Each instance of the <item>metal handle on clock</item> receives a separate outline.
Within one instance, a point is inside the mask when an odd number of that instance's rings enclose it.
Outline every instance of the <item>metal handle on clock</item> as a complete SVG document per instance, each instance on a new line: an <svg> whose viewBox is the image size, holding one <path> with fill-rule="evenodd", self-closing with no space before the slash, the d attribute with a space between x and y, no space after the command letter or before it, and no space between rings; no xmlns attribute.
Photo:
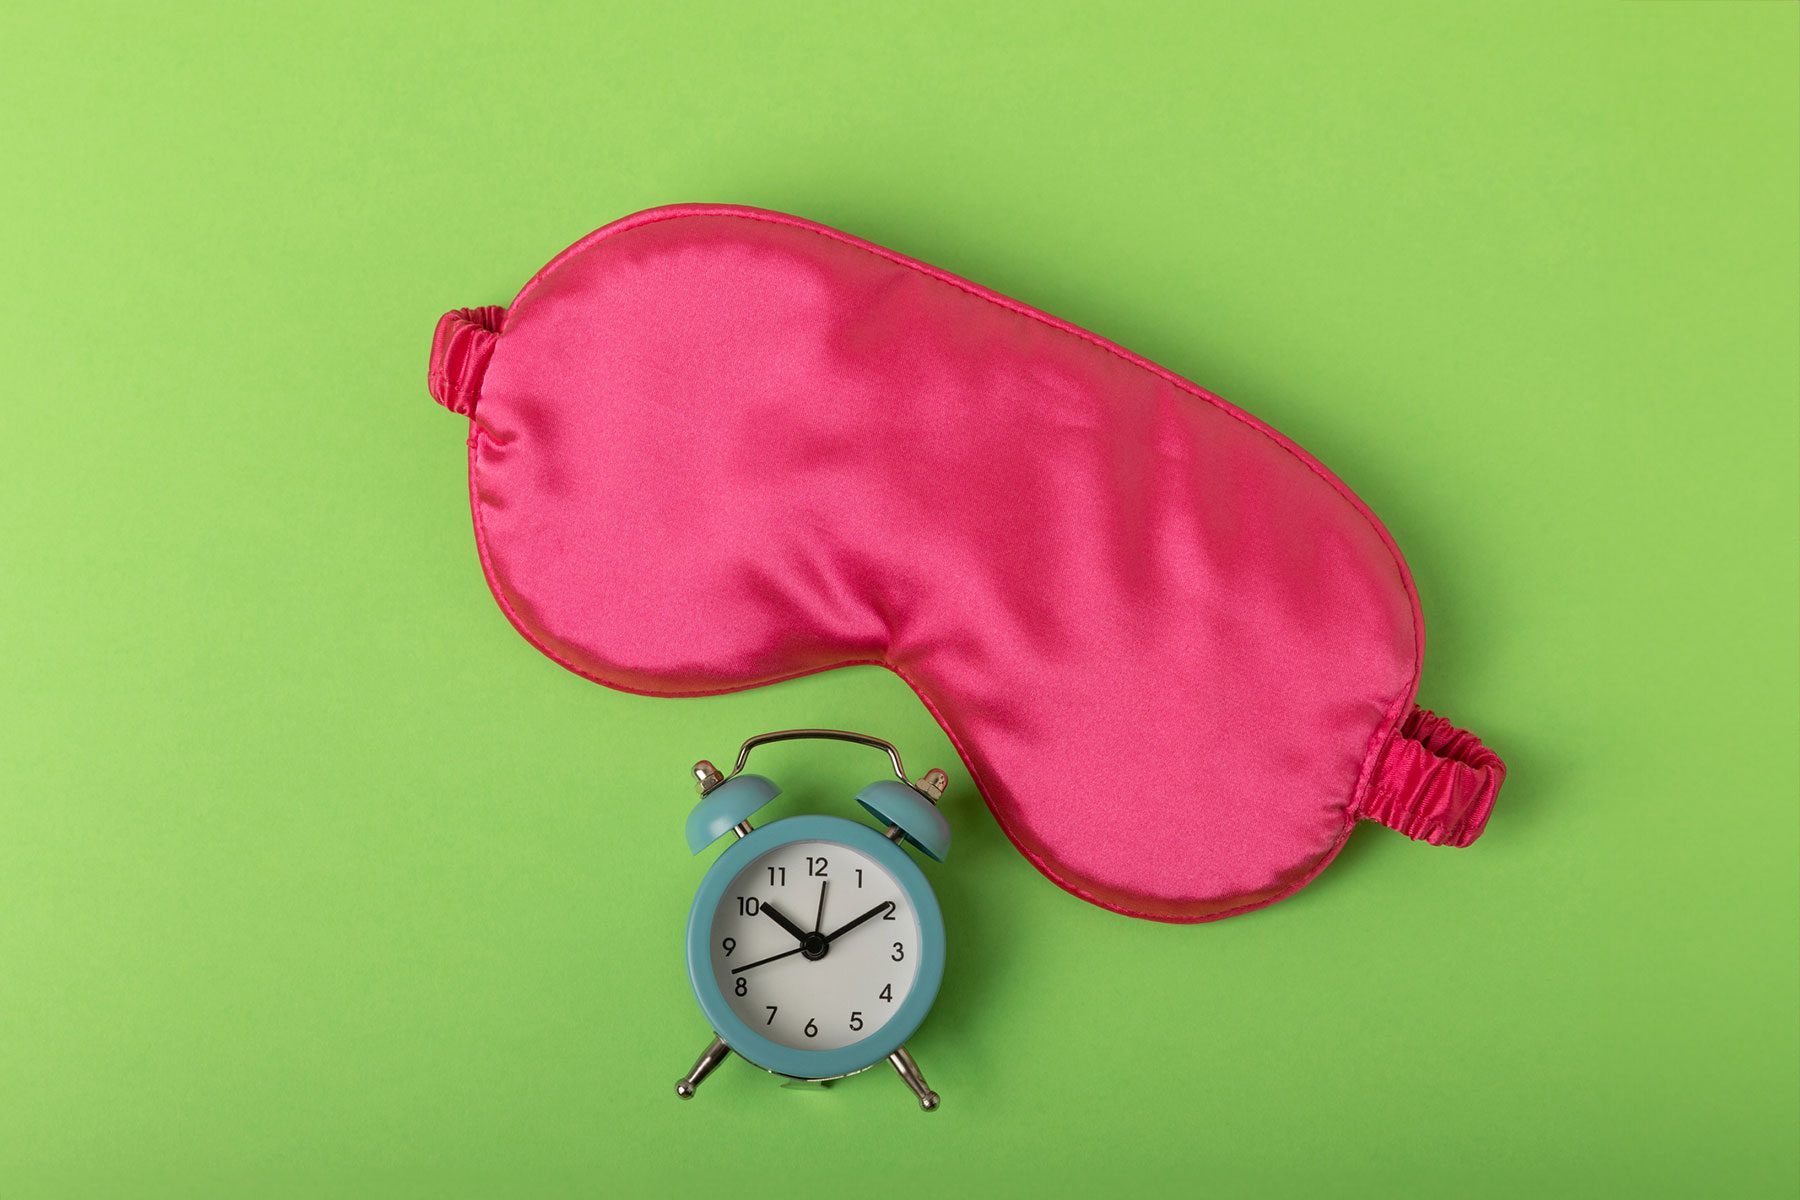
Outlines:
<svg viewBox="0 0 1800 1200"><path fill-rule="evenodd" d="M873 736L852 731L814 728L775 731L757 735L746 740L741 747L731 774L736 775L744 770L751 752L757 747L783 741L798 740L833 740L856 744L883 751L888 756L897 779L908 781L901 757L894 744Z"/></svg>
<svg viewBox="0 0 1800 1200"><path fill-rule="evenodd" d="M908 779L899 750L887 740L854 731L818 728L803 728L768 732L748 738L741 746L730 775L734 778L743 771L753 750L760 746L790 740L830 740L860 745L884 752L889 760L896 778L924 796L934 804L938 803L947 787L948 775L940 769L933 768L916 781ZM710 763L695 764L703 795L720 781ZM701 767L706 767L712 778L701 774Z"/></svg>

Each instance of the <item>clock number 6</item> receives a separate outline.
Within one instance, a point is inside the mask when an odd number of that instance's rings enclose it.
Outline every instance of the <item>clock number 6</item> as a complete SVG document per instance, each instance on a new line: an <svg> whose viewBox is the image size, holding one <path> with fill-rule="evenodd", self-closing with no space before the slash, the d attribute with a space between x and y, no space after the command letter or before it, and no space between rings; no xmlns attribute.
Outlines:
<svg viewBox="0 0 1800 1200"><path fill-rule="evenodd" d="M817 1036L819 1031L818 1027L814 1019L809 1019L802 1030L808 1038L813 1038Z"/></svg>

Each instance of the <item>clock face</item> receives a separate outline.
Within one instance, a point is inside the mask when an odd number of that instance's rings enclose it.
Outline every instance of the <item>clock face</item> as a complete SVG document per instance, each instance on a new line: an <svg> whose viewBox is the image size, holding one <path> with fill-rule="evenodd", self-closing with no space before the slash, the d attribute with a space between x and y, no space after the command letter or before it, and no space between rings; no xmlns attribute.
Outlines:
<svg viewBox="0 0 1800 1200"><path fill-rule="evenodd" d="M872 858L837 842L808 840L785 843L752 860L726 887L710 922L710 962L719 987L730 1007L750 1028L777 1043L800 1050L830 1050L850 1045L873 1035L898 1011L914 985L921 949L918 916L897 880Z"/></svg>

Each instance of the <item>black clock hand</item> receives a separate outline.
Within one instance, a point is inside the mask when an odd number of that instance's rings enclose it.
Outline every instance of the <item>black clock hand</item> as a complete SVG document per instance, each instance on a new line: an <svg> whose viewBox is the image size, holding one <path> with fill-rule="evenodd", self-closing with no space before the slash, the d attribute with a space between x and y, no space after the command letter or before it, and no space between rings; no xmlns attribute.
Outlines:
<svg viewBox="0 0 1800 1200"><path fill-rule="evenodd" d="M826 936L825 940L829 943L858 926L894 907L893 901L884 901Z"/></svg>
<svg viewBox="0 0 1800 1200"><path fill-rule="evenodd" d="M731 973L735 975L759 966L800 953L802 948L796 948L741 966L732 969Z"/></svg>
<svg viewBox="0 0 1800 1200"><path fill-rule="evenodd" d="M773 920L797 940L804 943L809 935L797 926L772 906L765 902L760 905L760 911Z"/></svg>
<svg viewBox="0 0 1800 1200"><path fill-rule="evenodd" d="M822 880L815 924L815 933L822 932L822 919L828 880Z"/></svg>

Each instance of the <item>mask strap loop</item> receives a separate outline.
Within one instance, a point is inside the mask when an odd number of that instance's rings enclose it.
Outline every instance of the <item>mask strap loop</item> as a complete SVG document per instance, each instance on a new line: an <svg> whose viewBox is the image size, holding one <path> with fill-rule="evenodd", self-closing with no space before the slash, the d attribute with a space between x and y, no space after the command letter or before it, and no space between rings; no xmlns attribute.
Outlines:
<svg viewBox="0 0 1800 1200"><path fill-rule="evenodd" d="M1506 772L1505 764L1473 734L1423 708L1415 708L1385 747L1357 816L1381 823L1413 839L1435 845L1466 846L1481 835Z"/></svg>
<svg viewBox="0 0 1800 1200"><path fill-rule="evenodd" d="M479 397L480 387L507 310L499 305L453 310L440 318L434 333L429 363L428 384L431 396L451 411L472 416Z"/></svg>

